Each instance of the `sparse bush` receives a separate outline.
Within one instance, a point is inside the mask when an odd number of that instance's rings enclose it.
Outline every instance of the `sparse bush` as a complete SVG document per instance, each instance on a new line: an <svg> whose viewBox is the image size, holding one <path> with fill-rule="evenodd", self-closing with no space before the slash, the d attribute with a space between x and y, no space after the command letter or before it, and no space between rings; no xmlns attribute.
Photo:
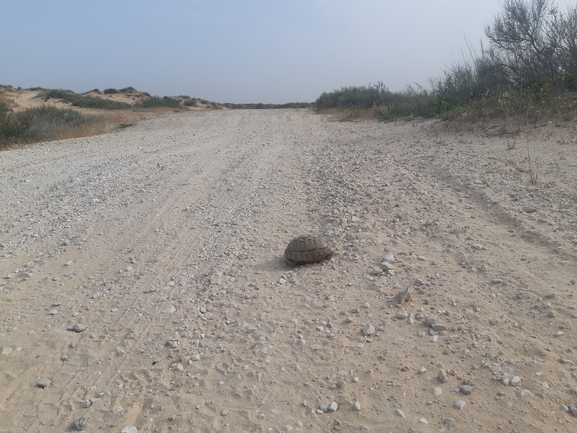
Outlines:
<svg viewBox="0 0 577 433"><path fill-rule="evenodd" d="M152 96L148 98L141 101L137 105L144 108L157 108L161 107L176 108L180 108L181 105L179 100L174 99L169 97L164 97Z"/></svg>
<svg viewBox="0 0 577 433"><path fill-rule="evenodd" d="M104 94L116 94L120 92L116 89L112 88L108 88L103 91Z"/></svg>
<svg viewBox="0 0 577 433"><path fill-rule="evenodd" d="M369 110L377 117L391 118L411 115L415 116L434 117L445 120L466 115L478 117L520 117L533 122L544 116L556 115L568 120L577 117L576 95L571 91L577 91L577 7L570 8L566 14L560 13L554 3L547 0L504 0L503 10L485 30L490 46L486 49L481 48L480 55L469 45L468 54L445 69L441 77L430 80L430 90L409 87L406 92L389 92L381 82L375 86L361 87L344 87L339 90L323 94L314 102L318 110L336 109L348 111L344 118L355 114L364 115Z"/></svg>
<svg viewBox="0 0 577 433"><path fill-rule="evenodd" d="M59 99L72 104L74 106L86 108L105 109L127 109L132 108L131 104L96 97L79 95L71 91L58 89L54 90L48 90L40 93L39 96L46 99Z"/></svg>
<svg viewBox="0 0 577 433"><path fill-rule="evenodd" d="M94 121L94 117L85 115L77 111L70 109L62 109L50 106L41 106L43 107L32 108L18 112L6 111L0 114L0 141L17 141L15 142L30 140L47 139L51 138L65 129L78 128Z"/></svg>

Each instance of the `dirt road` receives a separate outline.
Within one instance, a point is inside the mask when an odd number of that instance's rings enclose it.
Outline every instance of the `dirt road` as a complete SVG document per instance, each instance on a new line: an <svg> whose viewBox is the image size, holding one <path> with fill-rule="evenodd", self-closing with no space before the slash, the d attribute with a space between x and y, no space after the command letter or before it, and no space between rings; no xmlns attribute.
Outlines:
<svg viewBox="0 0 577 433"><path fill-rule="evenodd" d="M539 167L538 178L531 184L525 143L511 150L495 130L450 133L434 122L381 123L338 123L306 110L241 110L168 114L107 135L42 144L0 153L0 432L61 432L84 416L87 432L118 432L129 426L150 432L385 431L574 431L577 425L577 285L577 145L568 129L546 126L528 131L530 157ZM329 237L336 254L327 262L299 267L288 266L281 257L288 240L306 232ZM413 293L403 305L396 305L395 296L409 287ZM387 252L395 257L381 265Z"/></svg>

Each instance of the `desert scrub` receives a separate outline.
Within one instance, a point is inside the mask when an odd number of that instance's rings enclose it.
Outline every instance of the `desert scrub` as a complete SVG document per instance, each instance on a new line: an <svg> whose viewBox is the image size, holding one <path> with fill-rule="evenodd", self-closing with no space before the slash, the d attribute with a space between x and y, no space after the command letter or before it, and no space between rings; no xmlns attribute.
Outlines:
<svg viewBox="0 0 577 433"><path fill-rule="evenodd" d="M34 141L53 138L60 134L65 130L78 129L83 127L95 121L95 116L88 116L71 109L62 109L50 106L44 106L28 109L19 112L7 111L0 111L0 142L7 143Z"/></svg>
<svg viewBox="0 0 577 433"><path fill-rule="evenodd" d="M39 97L46 99L57 99L71 104L74 106L85 108L106 109L112 110L117 109L129 109L133 107L131 104L96 97L80 95L68 90L53 89L55 90L47 90L39 94Z"/></svg>
<svg viewBox="0 0 577 433"><path fill-rule="evenodd" d="M152 96L143 100L136 105L143 108L158 108L162 107L173 108L180 108L181 106L180 101L169 97L164 97Z"/></svg>

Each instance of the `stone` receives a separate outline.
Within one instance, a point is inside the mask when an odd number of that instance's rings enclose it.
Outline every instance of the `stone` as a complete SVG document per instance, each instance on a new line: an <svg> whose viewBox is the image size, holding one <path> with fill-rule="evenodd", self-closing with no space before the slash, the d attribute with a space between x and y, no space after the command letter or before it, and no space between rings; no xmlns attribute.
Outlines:
<svg viewBox="0 0 577 433"><path fill-rule="evenodd" d="M438 379L440 383L446 383L448 379L448 378L445 372L441 370L438 375Z"/></svg>
<svg viewBox="0 0 577 433"><path fill-rule="evenodd" d="M439 316L433 315L425 315L424 320L426 325L429 326L430 326L437 322L436 321L438 317Z"/></svg>
<svg viewBox="0 0 577 433"><path fill-rule="evenodd" d="M419 421L419 422L424 424L428 424L428 422L425 418L421 418Z"/></svg>
<svg viewBox="0 0 577 433"><path fill-rule="evenodd" d="M465 401L461 400L456 400L453 405L456 409L461 410L465 407L466 403Z"/></svg>
<svg viewBox="0 0 577 433"><path fill-rule="evenodd" d="M10 354L13 350L11 347L4 346L0 346L0 356L2 356Z"/></svg>
<svg viewBox="0 0 577 433"><path fill-rule="evenodd" d="M360 411L361 409L361 405L359 401L355 401L354 405L354 409L357 411Z"/></svg>
<svg viewBox="0 0 577 433"><path fill-rule="evenodd" d="M461 392L466 395L471 394L472 390L472 386L464 384L460 385L458 386L460 387L458 387L460 391Z"/></svg>
<svg viewBox="0 0 577 433"><path fill-rule="evenodd" d="M373 325L369 323L370 324L365 325L365 326L362 330L362 334L366 336L372 335L375 333L375 329Z"/></svg>
<svg viewBox="0 0 577 433"><path fill-rule="evenodd" d="M333 402L332 401L328 407L328 411L331 412L336 412L338 408L338 404L334 401Z"/></svg>
<svg viewBox="0 0 577 433"><path fill-rule="evenodd" d="M72 423L71 428L76 431L83 431L86 425L86 418L83 417L76 420Z"/></svg>
<svg viewBox="0 0 577 433"><path fill-rule="evenodd" d="M510 385L513 386L517 386L521 384L521 378L520 380L519 376L514 376L510 381Z"/></svg>
<svg viewBox="0 0 577 433"><path fill-rule="evenodd" d="M447 329L445 325L444 324L434 323L432 325L431 323L431 328L435 331L442 331Z"/></svg>
<svg viewBox="0 0 577 433"><path fill-rule="evenodd" d="M406 309L402 308L404 309L399 310L397 313L396 317L400 319L404 319L408 318L409 314Z"/></svg>
<svg viewBox="0 0 577 433"><path fill-rule="evenodd" d="M394 412L394 414L402 418L405 418L405 416L402 410L398 409L395 409Z"/></svg>
<svg viewBox="0 0 577 433"><path fill-rule="evenodd" d="M121 431L121 433L137 433L138 430L137 429L135 426L126 426L128 427L124 427Z"/></svg>
<svg viewBox="0 0 577 433"><path fill-rule="evenodd" d="M444 420L444 424L447 428L448 427L452 426L455 422L455 419L453 418L447 418Z"/></svg>
<svg viewBox="0 0 577 433"><path fill-rule="evenodd" d="M43 378L39 378L37 381L36 386L39 388L46 388L50 386L51 385L51 381L49 379Z"/></svg>

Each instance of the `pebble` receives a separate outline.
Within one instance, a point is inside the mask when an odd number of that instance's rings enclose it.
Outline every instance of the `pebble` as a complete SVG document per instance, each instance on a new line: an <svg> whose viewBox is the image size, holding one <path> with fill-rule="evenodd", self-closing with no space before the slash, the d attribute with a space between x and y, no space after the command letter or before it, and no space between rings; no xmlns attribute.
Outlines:
<svg viewBox="0 0 577 433"><path fill-rule="evenodd" d="M128 427L124 427L121 431L121 433L137 433L137 428L134 426L126 426Z"/></svg>
<svg viewBox="0 0 577 433"><path fill-rule="evenodd" d="M570 407L569 405L569 410L574 417L577 417L577 406L573 405L571 405Z"/></svg>
<svg viewBox="0 0 577 433"><path fill-rule="evenodd" d="M441 370L439 373L438 378L439 382L442 383L446 383L448 379L448 378L445 372Z"/></svg>
<svg viewBox="0 0 577 433"><path fill-rule="evenodd" d="M409 315L406 309L401 309L401 310L397 312L397 318L401 319L405 319L408 318Z"/></svg>
<svg viewBox="0 0 577 433"><path fill-rule="evenodd" d="M463 384L464 385L459 385L458 389L464 394L466 395L471 394L472 390L472 386Z"/></svg>
<svg viewBox="0 0 577 433"><path fill-rule="evenodd" d="M437 323L433 323L431 326L431 328L435 331L440 331L445 330L447 329L445 325Z"/></svg>
<svg viewBox="0 0 577 433"><path fill-rule="evenodd" d="M172 314L177 311L175 307L171 305L162 311L163 313Z"/></svg>
<svg viewBox="0 0 577 433"><path fill-rule="evenodd" d="M477 250L481 250L484 249L484 246L480 244L471 244L471 247Z"/></svg>
<svg viewBox="0 0 577 433"><path fill-rule="evenodd" d="M67 328L68 331L72 331L78 333L82 332L87 329L86 325L80 324L76 324Z"/></svg>
<svg viewBox="0 0 577 433"><path fill-rule="evenodd" d="M54 315L58 314L58 310L54 309L49 311L45 314L50 315Z"/></svg>
<svg viewBox="0 0 577 433"><path fill-rule="evenodd" d="M395 260L394 255L392 253L388 253L383 257L383 261L386 262L393 263Z"/></svg>
<svg viewBox="0 0 577 433"><path fill-rule="evenodd" d="M0 346L0 356L2 356L10 354L13 350L11 347L4 346Z"/></svg>
<svg viewBox="0 0 577 433"><path fill-rule="evenodd" d="M455 419L453 418L446 418L444 421L444 425L448 427L452 426L455 422Z"/></svg>
<svg viewBox="0 0 577 433"><path fill-rule="evenodd" d="M354 405L354 409L357 411L360 411L361 409L361 405L359 401L355 401Z"/></svg>
<svg viewBox="0 0 577 433"><path fill-rule="evenodd" d="M229 410L228 409L224 409L221 411L221 415L224 416L228 415L229 414Z"/></svg>
<svg viewBox="0 0 577 433"><path fill-rule="evenodd" d="M443 391L442 390L440 387L435 387L434 390L434 395L437 397L441 396Z"/></svg>
<svg viewBox="0 0 577 433"><path fill-rule="evenodd" d="M393 270L394 272L394 266L390 264L391 263L385 261L379 264L379 268L383 271L389 271Z"/></svg>
<svg viewBox="0 0 577 433"><path fill-rule="evenodd" d="M332 412L336 412L338 408L338 404L334 401L332 402L331 402L328 408L329 411Z"/></svg>
<svg viewBox="0 0 577 433"><path fill-rule="evenodd" d="M365 326L362 330L362 334L366 336L371 335L372 335L375 333L375 329L373 325L369 323L370 324L365 325Z"/></svg>
<svg viewBox="0 0 577 433"><path fill-rule="evenodd" d="M402 418L405 418L405 416L402 410L398 409L395 409L394 412L394 414Z"/></svg>
<svg viewBox="0 0 577 433"><path fill-rule="evenodd" d="M76 420L72 423L72 429L76 431L83 431L86 425L86 418L83 417Z"/></svg>
<svg viewBox="0 0 577 433"><path fill-rule="evenodd" d="M424 320L426 325L429 326L435 324L438 317L439 316L433 315L425 315Z"/></svg>
<svg viewBox="0 0 577 433"><path fill-rule="evenodd" d="M458 400L452 405L459 410L461 410L465 407L466 403L466 402L462 400Z"/></svg>
<svg viewBox="0 0 577 433"><path fill-rule="evenodd" d="M36 386L39 388L46 388L50 386L51 385L51 381L49 379L43 378L39 378L37 381Z"/></svg>
<svg viewBox="0 0 577 433"><path fill-rule="evenodd" d="M527 389L521 389L515 394L520 398L522 398L523 397L531 394L531 391Z"/></svg>
<svg viewBox="0 0 577 433"><path fill-rule="evenodd" d="M515 376L511 379L510 384L512 386L517 386L521 384L521 378L520 380L519 376Z"/></svg>
<svg viewBox="0 0 577 433"><path fill-rule="evenodd" d="M428 422L425 418L421 418L419 421L419 422L424 424L428 424Z"/></svg>
<svg viewBox="0 0 577 433"><path fill-rule="evenodd" d="M435 335L431 337L430 337L429 341L432 342L437 342L438 338L438 337L439 336Z"/></svg>

